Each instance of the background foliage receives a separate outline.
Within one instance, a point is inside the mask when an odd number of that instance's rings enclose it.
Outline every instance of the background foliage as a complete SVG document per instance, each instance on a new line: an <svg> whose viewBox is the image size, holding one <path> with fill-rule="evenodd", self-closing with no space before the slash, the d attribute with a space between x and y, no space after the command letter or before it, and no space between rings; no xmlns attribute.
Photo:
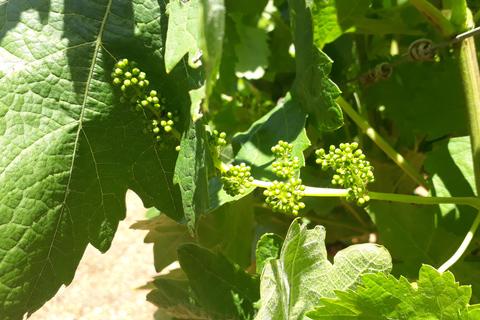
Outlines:
<svg viewBox="0 0 480 320"><path fill-rule="evenodd" d="M463 94L455 58L449 48L438 50L435 62L410 62L396 66L390 79L367 84L354 80L379 62L398 62L412 41L422 37L438 42L445 40L429 20L407 1L364 0L353 3L347 0L192 0L188 1L116 0L80 1L0 0L0 227L0 319L20 319L41 307L64 284L70 283L88 242L105 253L125 212L124 196L127 189L133 189L151 209L148 219L132 226L149 231L145 241L153 244L157 272L178 259L182 268L149 283L148 299L164 311L162 319L269 319L332 318L347 316L346 309L399 318L448 314L451 319L476 319L479 307L466 305L480 300L478 235L451 273L440 274L436 271L457 249L478 213L470 207L458 205L415 205L372 201L365 209L338 198L306 197L301 220L267 209L261 189L249 188L244 195L229 198L223 190L208 145L207 131L225 131L231 145L221 148L220 159L225 163L248 163L255 179L273 181L271 147L281 140L293 143L292 155L300 157L302 179L308 186L331 187L331 176L315 165L314 149L356 140L375 168L376 181L370 191L416 194L418 186L347 117L335 100L340 95L427 179L431 196L477 196ZM150 80L150 87L165 98L167 109L179 111L181 120L176 127L181 140L170 139L167 147L158 147L144 131L144 116L131 112L109 76L117 60L135 60ZM451 9L453 26L461 21L462 1L430 1L437 8ZM384 289L393 298L376 301L375 285ZM438 296L442 305L434 311L430 306ZM479 5L472 0L469 4L474 14ZM407 283L418 279L418 290ZM375 235L380 245L368 243ZM413 300L415 308L405 307ZM438 292L441 285L448 294Z"/></svg>

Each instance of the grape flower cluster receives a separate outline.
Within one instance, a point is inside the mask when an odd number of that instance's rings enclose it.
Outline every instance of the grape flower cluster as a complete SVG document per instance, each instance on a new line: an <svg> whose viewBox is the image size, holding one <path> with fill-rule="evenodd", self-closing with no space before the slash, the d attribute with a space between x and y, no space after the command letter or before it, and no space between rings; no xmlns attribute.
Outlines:
<svg viewBox="0 0 480 320"><path fill-rule="evenodd" d="M305 195L305 187L302 183L301 179L290 178L289 182L280 182L276 180L264 191L264 195L267 197L265 201L272 208L274 212L281 211L281 212L290 213L294 215L298 215L298 211L304 208L305 204L302 202L300 202L301 198Z"/></svg>
<svg viewBox="0 0 480 320"><path fill-rule="evenodd" d="M151 134L156 142L160 145L162 145L164 138L161 133L167 133L173 131L174 123L179 121L178 111L173 112L167 112L165 104L165 98L163 98L154 90L148 90L150 83L146 78L146 74L137 68L137 64L133 61L129 62L127 58L117 61L111 75L114 85L119 86L124 95L119 100L124 103L128 102L131 106L131 110L135 112L141 112L146 116L144 133Z"/></svg>
<svg viewBox="0 0 480 320"><path fill-rule="evenodd" d="M227 143L225 139L226 135L225 131L220 133L216 130L212 131L214 132L207 131L208 146L212 154L218 158L220 155L220 151L221 147L225 146Z"/></svg>
<svg viewBox="0 0 480 320"><path fill-rule="evenodd" d="M251 186L251 182L254 180L250 173L251 167L246 165L244 162L239 165L229 165L227 170L224 172L222 174L221 180L223 184L223 188L227 194L231 196L235 196L239 194L245 194L245 188L249 188Z"/></svg>
<svg viewBox="0 0 480 320"><path fill-rule="evenodd" d="M316 150L317 157L316 162L321 165L323 170L330 168L334 169L337 174L333 175L332 184L343 186L349 190L349 195L345 198L350 202L356 199L359 206L363 205L371 199L368 195L367 184L375 181L373 172L374 168L370 164L370 162L366 160L362 150L358 149L358 143L352 143L340 144L338 148L331 146L328 153L323 149Z"/></svg>
<svg viewBox="0 0 480 320"><path fill-rule="evenodd" d="M278 177L285 178L292 178L296 175L296 171L300 166L298 157L291 158L291 154L294 146L290 143L280 140L277 145L271 148L271 150L277 160L272 163L273 171Z"/></svg>

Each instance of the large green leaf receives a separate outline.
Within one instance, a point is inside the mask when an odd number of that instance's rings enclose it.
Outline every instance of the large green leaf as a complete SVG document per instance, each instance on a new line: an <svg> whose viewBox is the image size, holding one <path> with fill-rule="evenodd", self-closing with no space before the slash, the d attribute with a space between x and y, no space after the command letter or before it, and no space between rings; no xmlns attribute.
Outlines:
<svg viewBox="0 0 480 320"><path fill-rule="evenodd" d="M128 105L120 102L121 91L111 85L110 73L117 59L125 57L138 62L141 69L146 71L151 86L166 98L167 107L181 111L181 116L188 118L190 104L187 90L198 84L198 73L179 68L166 77L163 65L162 51L165 43L166 21L163 2L152 1L130 2L112 0L99 2L83 1L50 1L48 6L42 1L13 1L1 9L0 56L15 57L16 69L0 78L0 152L0 192L2 199L0 206L0 319L21 319L24 313L34 311L55 294L62 284L69 284L86 246L91 243L103 252L108 249L120 219L125 215L124 195L128 187L140 195L146 206L154 206L179 222L183 216L180 188L172 183L177 155L174 149L158 149L149 136L143 134L144 120L130 111Z"/></svg>
<svg viewBox="0 0 480 320"><path fill-rule="evenodd" d="M184 319L211 319L215 320L234 319L252 319L255 310L253 305L259 298L259 278L249 274L220 255L194 244L186 244L179 247L178 251L179 261L188 278L188 281L162 278L153 281L157 288L148 294L147 299L172 316Z"/></svg>
<svg viewBox="0 0 480 320"><path fill-rule="evenodd" d="M305 313L318 303L318 298L335 298L335 290L342 290L355 289L362 284L361 276L368 273L384 272L388 274L391 268L391 258L387 250L381 246L374 244L366 244L354 245L338 252L334 259L334 265L328 261L325 245L325 228L318 226L311 230L307 230L306 224L301 225L297 219L291 225L282 248L279 259L269 261L262 271L260 291L262 300L262 305L255 319L259 320L264 319L305 319Z"/></svg>
<svg viewBox="0 0 480 320"><path fill-rule="evenodd" d="M468 306L472 289L468 286L461 286L456 282L452 273L448 272L441 274L430 266L424 265L420 270L420 276L415 289L403 276L398 281L392 276L386 277L382 274L370 274L362 276L363 287L358 287L358 291L336 292L338 299L321 298L321 302L325 305L307 314L309 318L314 319L406 319L477 319L480 314L480 305Z"/></svg>
<svg viewBox="0 0 480 320"><path fill-rule="evenodd" d="M343 115L341 109L335 100L340 94L340 90L328 77L331 70L332 62L329 57L317 48L314 44L313 25L311 11L311 1L308 6L305 0L298 1L289 1L292 28L292 32L294 39L297 68L297 73L295 81L291 91L293 100L298 102L299 106L311 116L311 120L319 132L335 130L343 125Z"/></svg>

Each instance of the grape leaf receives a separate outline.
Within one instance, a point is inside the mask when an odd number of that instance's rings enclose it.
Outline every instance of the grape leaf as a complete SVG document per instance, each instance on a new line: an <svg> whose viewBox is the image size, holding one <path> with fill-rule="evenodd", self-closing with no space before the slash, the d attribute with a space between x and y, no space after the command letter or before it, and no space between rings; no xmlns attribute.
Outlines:
<svg viewBox="0 0 480 320"><path fill-rule="evenodd" d="M403 270L405 276L415 277L419 268L424 263L431 265L438 268L451 257L461 243L462 239L449 232L442 227L436 227L435 222L435 215L437 211L437 207L432 205L425 205L421 206L401 203L377 202L373 202L367 207L367 211L377 227L382 242L392 254L398 254L404 261Z"/></svg>
<svg viewBox="0 0 480 320"><path fill-rule="evenodd" d="M335 290L356 289L361 283L360 277L367 273L389 272L391 268L391 258L387 250L381 246L373 244L366 244L354 245L338 252L334 259L333 265L328 261L325 245L325 228L318 226L311 230L307 230L306 224L301 225L297 218L291 225L284 242L279 259L269 261L264 268L262 273L260 290L262 301L262 305L255 319L259 320L264 319L305 319L305 313L318 303L318 298L324 297L335 298Z"/></svg>
<svg viewBox="0 0 480 320"><path fill-rule="evenodd" d="M184 244L178 248L178 255L180 264L188 277L188 281L160 278L152 281L157 288L147 295L147 299L172 316L184 319L245 319L252 318L254 313L253 303L259 299L259 282L258 278L249 274L220 255L216 254L209 250L193 244Z"/></svg>
<svg viewBox="0 0 480 320"><path fill-rule="evenodd" d="M467 127L466 119L467 115L461 83L455 60L451 58L446 58L437 63L428 62L418 63L407 63L395 68L393 76L387 81L379 81L370 87L366 95L369 106L376 107L385 106L385 116L392 120L402 133L402 138L407 139L417 136L427 135L427 140L434 140L453 132L466 133Z"/></svg>
<svg viewBox="0 0 480 320"><path fill-rule="evenodd" d="M204 110L208 110L209 98L212 92L218 73L221 60L225 30L225 11L224 0L201 0L201 17L202 21L201 36L201 47L203 51L203 58L205 73L206 85L206 95L203 106Z"/></svg>
<svg viewBox="0 0 480 320"><path fill-rule="evenodd" d="M235 23L228 13L225 18L225 26L224 41L222 50L222 54L218 77L216 84L216 90L225 94L232 95L236 92L237 88L236 85L238 80L235 74L235 70L238 60L235 48L240 41L240 37L237 33Z"/></svg>
<svg viewBox="0 0 480 320"><path fill-rule="evenodd" d="M271 171L271 165L275 158L270 148L277 144L279 139L293 143L292 157L298 156L300 160L300 165L304 163L303 151L310 145L304 129L306 116L299 109L294 101L292 101L288 93L283 102L253 124L247 132L237 134L234 138L232 142L235 151L237 150L235 161L239 163L244 162L252 167L252 175L255 179L259 179L265 178L271 181L280 179Z"/></svg>
<svg viewBox="0 0 480 320"><path fill-rule="evenodd" d="M473 197L477 194L473 166L473 161L470 140L469 136L463 137L453 138L447 141L438 142L434 144L435 148L430 152L426 153L427 157L425 161L425 169L429 174L429 179L433 187L431 191L432 195L442 197L449 197L453 196L466 197ZM448 204L442 204L440 207L440 215L438 218L438 225L458 235L464 236L469 229L478 212L474 208L466 206L459 206Z"/></svg>
<svg viewBox="0 0 480 320"><path fill-rule="evenodd" d="M314 43L318 48L322 49L324 45L334 41L350 28L355 25L356 20L363 18L366 11L371 3L371 0L364 0L352 2L348 0L337 0L333 1L319 0L314 0L311 8L314 28Z"/></svg>
<svg viewBox="0 0 480 320"><path fill-rule="evenodd" d="M2 199L0 206L0 319L21 319L25 313L32 313L55 294L60 286L71 282L76 268L88 243L92 244L103 252L108 249L120 219L125 215L124 195L129 187L141 196L146 206L154 206L179 222L183 217L180 189L172 181L177 155L174 149L157 150L151 138L143 133L143 116L138 116L131 112L128 105L120 102L121 90L112 86L110 74L116 60L125 57L138 62L141 69L146 71L151 87L166 97L167 108L178 108L183 116L187 115L190 105L188 90L198 83L198 74L179 67L167 76L159 64L163 66L162 51L165 43L166 21L163 2L146 0L141 3L112 0L100 3L85 1L50 1L52 11L36 2L11 2L0 11L0 21L6 21L0 33L1 54L8 53L16 58L16 70L0 78L0 151L0 192Z"/></svg>
<svg viewBox="0 0 480 320"><path fill-rule="evenodd" d="M192 287L188 280L177 280L162 277L153 281L154 286L158 287L158 290L155 289L147 294L147 300L157 306L159 310L164 312L175 319L209 319L210 315L208 310L205 310L199 301L199 298L194 295Z"/></svg>
<svg viewBox="0 0 480 320"><path fill-rule="evenodd" d="M236 76L240 78L244 77L247 79L258 79L263 77L266 68L268 64L268 57L270 53L267 42L267 35L266 30L244 24L242 20L243 15L238 13L237 14L231 13L230 15L235 23L237 33L240 39L239 43L235 45L235 50L238 61L236 64Z"/></svg>
<svg viewBox="0 0 480 320"><path fill-rule="evenodd" d="M239 2L241 1L233 0L225 0L225 4L226 6L227 12L240 12L255 15L259 15L263 10L267 4L269 0L246 0Z"/></svg>
<svg viewBox="0 0 480 320"><path fill-rule="evenodd" d="M331 70L332 61L323 52L316 48L313 42L313 30L312 19L310 8L306 5L305 0L299 1L289 1L291 20L292 32L294 40L297 69L297 75L291 91L293 101L298 101L298 105L309 114L311 120L319 132L335 130L343 125L343 115L341 109L335 100L340 94L340 89L327 77Z"/></svg>
<svg viewBox="0 0 480 320"><path fill-rule="evenodd" d="M166 6L166 13L169 17L165 51L165 68L168 74L172 70L188 51L189 57L188 62L191 67L198 67L200 64L200 50L198 46L198 42L201 36L200 31L201 22L200 19L199 0L191 0L187 2L173 0Z"/></svg>
<svg viewBox="0 0 480 320"><path fill-rule="evenodd" d="M267 262L271 259L276 259L280 258L280 253L282 246L284 242L284 239L277 235L272 233L268 233L263 235L260 239L257 244L256 255L256 259L257 273L261 274L264 267Z"/></svg>
<svg viewBox="0 0 480 320"><path fill-rule="evenodd" d="M306 314L312 319L444 319L475 319L478 314L478 306L467 306L471 295L471 286L461 286L456 282L452 273L448 272L441 274L429 265L424 265L420 270L419 280L415 289L403 276L398 281L391 275L387 277L383 274L367 274L362 277L363 287L358 287L356 292L352 290L345 292L336 291L338 299L321 298L320 300L323 305Z"/></svg>
<svg viewBox="0 0 480 320"><path fill-rule="evenodd" d="M205 126L202 119L196 122L191 119L189 128L185 131L180 144L180 151L176 165L175 172L173 179L174 183L178 183L182 192L182 201L188 228L193 237L198 223L198 218L208 210L209 206L208 181L207 177L206 158L210 155L206 140Z"/></svg>
<svg viewBox="0 0 480 320"><path fill-rule="evenodd" d="M154 259L155 269L159 272L172 263L178 260L177 253L177 247L182 244L189 243L194 243L209 249L218 249L227 257L234 262L245 268L249 266L251 262L251 244L253 236L253 216L252 197L245 197L234 204L226 204L214 211L207 214L200 219L197 231L196 237L191 237L185 223L180 224L164 215L154 208L149 210L150 214L155 215L154 217L148 220L140 221L131 226L132 229L147 230L149 231L145 238L145 243L154 243Z"/></svg>
<svg viewBox="0 0 480 320"><path fill-rule="evenodd" d="M461 283L470 284L472 287L472 293L471 304L476 303L480 303L480 279L478 276L478 270L480 270L480 262L472 261L468 261L469 257L467 254L466 258L457 262L451 267L449 269Z"/></svg>

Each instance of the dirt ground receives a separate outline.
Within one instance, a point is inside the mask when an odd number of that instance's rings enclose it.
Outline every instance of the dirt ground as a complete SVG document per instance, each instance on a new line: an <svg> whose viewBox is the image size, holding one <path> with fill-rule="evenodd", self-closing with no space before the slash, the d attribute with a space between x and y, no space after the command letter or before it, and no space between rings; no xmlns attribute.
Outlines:
<svg viewBox="0 0 480 320"><path fill-rule="evenodd" d="M145 209L141 201L135 193L128 191L127 196L127 218L121 222L110 249L107 253L103 254L89 245L78 268L73 282L67 287L63 287L58 291L57 295L29 318L31 320L130 320L151 320L157 308L145 300L148 291L135 289L149 281L156 274L153 264L153 245L143 243L146 231L128 229L136 221L144 219Z"/></svg>

